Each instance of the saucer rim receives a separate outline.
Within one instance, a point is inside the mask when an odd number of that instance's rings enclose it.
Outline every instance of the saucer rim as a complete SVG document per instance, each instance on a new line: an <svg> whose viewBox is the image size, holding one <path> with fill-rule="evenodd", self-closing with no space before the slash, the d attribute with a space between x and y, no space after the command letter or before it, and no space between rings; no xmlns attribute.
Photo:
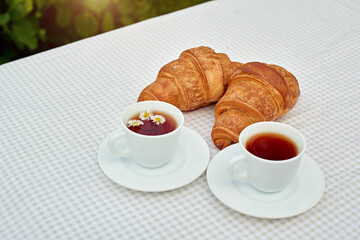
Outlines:
<svg viewBox="0 0 360 240"><path fill-rule="evenodd" d="M106 150L106 143L108 136L105 137L100 144L98 151L98 163L101 169L105 176L115 183L128 189L143 192L162 192L169 191L181 188L191 183L200 177L206 170L209 164L210 160L210 150L207 143L205 141L198 133L188 127L184 126L181 134L192 134L195 136L193 138L198 144L190 144L190 146L197 146L196 150L200 144L207 151L200 154L202 155L201 159L197 156L196 160L201 162L201 164L195 164L191 166L199 166L196 168L189 168L194 170L190 177L184 181L180 183L171 185L172 181L168 181L169 185L164 187L165 186L155 187L150 189L146 187L145 188L134 186L130 183L122 182L118 180L120 179L115 179L107 173L107 168L102 164L104 164L100 158L101 151L105 148ZM198 151L193 151L191 151L195 149L187 149L184 145L186 143L182 136L180 136L179 144L181 145L182 151L184 151L185 163L190 161L188 154L193 155L197 152L196 154L199 155ZM175 173L181 171L183 167L169 173L159 176L147 176L147 177L139 175L139 180L143 179L156 178L164 178L165 176L169 177ZM189 175L189 171L184 171L185 175ZM134 173L128 170L124 170L127 171ZM124 167L123 169L128 169ZM124 164L121 165L124 166Z"/></svg>
<svg viewBox="0 0 360 240"><path fill-rule="evenodd" d="M208 185L213 195L223 204L231 209L235 211L251 217L266 219L280 219L293 217L301 214L309 210L315 206L321 199L325 191L325 177L323 172L316 162L309 155L305 153L303 157L306 157L308 162L309 161L311 162L307 164L315 164L317 168L316 167L316 171L320 179L319 185L320 187L316 190L317 194L313 194L317 197L313 197L313 200L305 207L294 210L290 214L288 210L285 214L254 214L251 210L251 206L249 211L243 209L241 210L233 205L223 201L222 196L220 196L214 186L215 184L211 181L212 173L213 166L216 162L222 160L221 155L224 154L223 151L234 151L234 148L240 150L239 143L237 143L232 145L227 148L220 151L211 159L206 172L207 180ZM300 182L302 177L299 176ZM246 198L251 200L251 198ZM270 205L272 203L267 203ZM304 174L304 172L301 173Z"/></svg>

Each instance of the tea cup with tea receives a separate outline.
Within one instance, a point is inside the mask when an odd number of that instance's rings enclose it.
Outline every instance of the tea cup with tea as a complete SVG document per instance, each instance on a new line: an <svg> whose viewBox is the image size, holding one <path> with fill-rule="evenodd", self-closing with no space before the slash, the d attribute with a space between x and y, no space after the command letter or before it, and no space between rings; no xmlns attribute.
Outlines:
<svg viewBox="0 0 360 240"><path fill-rule="evenodd" d="M111 152L121 158L127 158L133 160L143 167L152 168L160 167L170 161L179 146L179 140L182 127L184 123L184 118L183 114L178 108L171 104L159 101L144 101L133 104L127 107L121 114L120 129L109 135L108 142L108 146ZM121 139L124 139L127 147L124 150L117 147L116 142Z"/></svg>
<svg viewBox="0 0 360 240"><path fill-rule="evenodd" d="M264 192L276 192L285 188L292 180L296 174L300 164L301 160L306 148L306 141L304 136L296 129L289 125L277 122L258 122L246 127L241 133L239 137L239 145L243 154L233 157L230 161L228 167L228 172L232 179L243 182L248 182L255 188ZM243 164L242 172L236 171L237 166Z"/></svg>

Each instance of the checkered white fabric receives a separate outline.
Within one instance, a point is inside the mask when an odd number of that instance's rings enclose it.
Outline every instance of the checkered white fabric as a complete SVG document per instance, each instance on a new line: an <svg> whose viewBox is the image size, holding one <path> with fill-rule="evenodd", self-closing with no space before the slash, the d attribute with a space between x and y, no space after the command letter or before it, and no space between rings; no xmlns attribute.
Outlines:
<svg viewBox="0 0 360 240"><path fill-rule="evenodd" d="M359 239L360 207L359 159L360 99L360 3L355 0L306 1L222 0L203 4L126 27L0 66L0 239L227 239ZM308 154L319 164L326 177L326 190L322 199L314 208L296 217L278 220L267 220L250 217L231 210L214 197L207 184L205 174L190 184L180 189L161 193L148 193L131 191L114 183L103 174L97 162L97 151L102 139L119 126L119 114L126 106L135 102L142 89L154 80L161 66L177 58L183 50L201 45L212 47L215 51L227 53L232 60L242 62L257 61L275 64L285 67L297 77L301 87L301 96L295 108L278 121L290 124L304 133L308 142ZM210 134L214 119L214 104L185 114L185 125L200 134L208 144L212 157L218 152L211 140Z"/></svg>

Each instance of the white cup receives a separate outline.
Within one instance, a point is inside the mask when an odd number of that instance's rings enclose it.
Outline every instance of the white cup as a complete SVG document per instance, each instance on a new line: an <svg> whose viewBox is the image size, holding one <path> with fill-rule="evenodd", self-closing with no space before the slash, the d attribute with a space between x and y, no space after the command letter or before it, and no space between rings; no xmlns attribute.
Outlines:
<svg viewBox="0 0 360 240"><path fill-rule="evenodd" d="M247 127L242 131L239 137L239 145L243 153L243 154L232 158L228 166L228 172L233 179L238 181L250 183L255 188L264 192L276 192L283 189L292 181L298 170L301 160L306 148L306 141L304 136L296 129L286 124L275 122L258 122ZM298 153L295 157L288 159L275 161L261 158L254 155L246 149L246 143L252 136L263 133L268 133L268 132L280 134L289 138L297 145ZM239 163L244 165L244 170L236 173L235 168Z"/></svg>
<svg viewBox="0 0 360 240"><path fill-rule="evenodd" d="M135 161L142 166L152 168L160 167L170 161L179 146L179 140L180 134L184 121L183 113L175 106L165 102L157 101L142 101L129 106L121 113L121 128L110 135L108 139L108 145L111 152L120 157L124 158L128 158ZM143 111L147 110L149 109L155 112L161 112L170 116L176 121L176 129L170 132L165 134L152 136L139 134L132 131L126 125L131 118ZM122 138L124 138L126 143L127 149L121 149L116 146L116 142Z"/></svg>

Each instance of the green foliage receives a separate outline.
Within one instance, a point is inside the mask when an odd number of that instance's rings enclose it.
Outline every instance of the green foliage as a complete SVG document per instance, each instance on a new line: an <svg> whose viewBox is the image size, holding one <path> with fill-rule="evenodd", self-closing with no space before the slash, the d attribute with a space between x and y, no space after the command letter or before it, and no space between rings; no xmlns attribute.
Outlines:
<svg viewBox="0 0 360 240"><path fill-rule="evenodd" d="M1 29L0 33L1 41L1 47L0 64L12 60L16 56L18 52L23 50L26 48L30 50L35 50L38 46L38 35L39 27L38 22L35 17L29 14L33 11L34 6L34 2L31 0L12 0L14 1L6 0L5 3L7 7L5 12L0 13L0 25Z"/></svg>
<svg viewBox="0 0 360 240"><path fill-rule="evenodd" d="M100 33L108 31L137 22L153 17L171 12L197 4L208 1L209 0L189 0L185 1L169 0L0 0L0 64L68 43Z"/></svg>
<svg viewBox="0 0 360 240"><path fill-rule="evenodd" d="M74 22L75 26L76 32L80 37L85 38L96 34L98 29L98 24L99 26L97 19L91 12L87 11L84 12L79 14L75 16Z"/></svg>

